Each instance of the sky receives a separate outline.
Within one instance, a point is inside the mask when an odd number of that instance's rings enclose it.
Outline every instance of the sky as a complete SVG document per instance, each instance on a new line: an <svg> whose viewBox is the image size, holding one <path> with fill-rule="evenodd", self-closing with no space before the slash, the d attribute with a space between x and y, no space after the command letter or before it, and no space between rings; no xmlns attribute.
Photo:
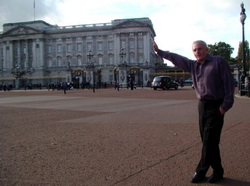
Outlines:
<svg viewBox="0 0 250 186"><path fill-rule="evenodd" d="M242 25L240 21L240 15L241 9L240 5L243 1L247 17L245 21L245 40L250 41L250 0L159 0L0 0L0 32L4 23L11 23L38 20L42 20L54 25L63 26L102 23L109 23L113 20L120 19L148 17L152 21L156 35L155 40L159 48L180 54L194 60L191 48L194 40L203 40L209 44L214 44L220 42L225 42L235 49L231 57L237 57L239 43L242 39Z"/></svg>

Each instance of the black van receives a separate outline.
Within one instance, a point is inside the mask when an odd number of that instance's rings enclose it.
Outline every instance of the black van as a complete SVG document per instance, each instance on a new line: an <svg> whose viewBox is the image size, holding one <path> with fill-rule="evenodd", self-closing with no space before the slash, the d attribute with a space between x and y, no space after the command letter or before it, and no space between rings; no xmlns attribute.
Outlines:
<svg viewBox="0 0 250 186"><path fill-rule="evenodd" d="M171 77L169 76L156 76L153 80L153 81L151 85L151 87L155 90L157 90L157 88L160 88L164 90L172 88L177 89L178 89L178 85L179 86L177 82L173 81Z"/></svg>

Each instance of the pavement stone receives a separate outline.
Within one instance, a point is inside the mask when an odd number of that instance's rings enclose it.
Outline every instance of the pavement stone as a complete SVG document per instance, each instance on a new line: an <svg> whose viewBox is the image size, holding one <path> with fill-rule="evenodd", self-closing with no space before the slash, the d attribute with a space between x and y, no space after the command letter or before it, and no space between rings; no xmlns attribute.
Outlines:
<svg viewBox="0 0 250 186"><path fill-rule="evenodd" d="M64 94L60 91L39 90L0 92L0 185L40 185L66 185L102 186L111 185L119 186L184 185L191 185L190 180L200 157L201 145L198 129L197 99L191 87L185 87L178 90L158 91L148 88L138 88L134 90L120 89L120 91L113 89L99 89L94 93L90 90L71 90ZM225 179L215 185L250 185L250 148L249 144L250 138L249 118L250 100L236 95L234 107L226 114L221 140L221 150L222 160L225 171ZM200 184L208 185L204 181ZM208 176L212 173L209 169Z"/></svg>

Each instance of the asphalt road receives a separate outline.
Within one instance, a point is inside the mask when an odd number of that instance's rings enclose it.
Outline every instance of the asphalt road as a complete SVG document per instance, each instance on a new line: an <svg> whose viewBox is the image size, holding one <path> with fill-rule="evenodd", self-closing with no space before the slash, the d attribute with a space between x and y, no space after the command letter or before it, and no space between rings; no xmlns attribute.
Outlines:
<svg viewBox="0 0 250 186"><path fill-rule="evenodd" d="M94 93L90 90L70 90L65 94L61 91L55 91L41 90L0 92L0 185L42 186L47 185L66 185L103 186L110 185L121 186L126 185L131 186L186 185L194 185L189 183L200 157L201 145L198 129L197 99L193 90L188 86L178 90L163 91L159 90L155 91L149 88L132 90L122 89L118 91L114 89L99 89ZM225 171L225 179L216 185L250 185L250 134L250 99L236 97L234 106L226 115L221 140L221 149L222 161ZM207 176L212 173L210 169ZM204 182L200 184L206 185L208 183Z"/></svg>

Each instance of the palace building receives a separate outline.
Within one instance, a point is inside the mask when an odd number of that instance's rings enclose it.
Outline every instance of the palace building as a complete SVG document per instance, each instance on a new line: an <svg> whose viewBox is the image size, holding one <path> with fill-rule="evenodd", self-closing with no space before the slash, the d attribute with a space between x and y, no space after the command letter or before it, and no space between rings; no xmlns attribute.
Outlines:
<svg viewBox="0 0 250 186"><path fill-rule="evenodd" d="M39 20L27 22L7 23L3 25L3 30L0 34L0 84L11 84L15 88L21 88L29 84L39 84L46 87L48 83L63 82L72 82L76 89L83 84L97 85L102 83L111 84L118 82L121 86L126 85L130 80L137 84L146 85L155 71L155 65L158 60L153 50L151 41L156 35L150 18L137 18L135 19L120 19L114 20L109 23L91 24L67 26L62 26L52 25L44 21Z"/></svg>

